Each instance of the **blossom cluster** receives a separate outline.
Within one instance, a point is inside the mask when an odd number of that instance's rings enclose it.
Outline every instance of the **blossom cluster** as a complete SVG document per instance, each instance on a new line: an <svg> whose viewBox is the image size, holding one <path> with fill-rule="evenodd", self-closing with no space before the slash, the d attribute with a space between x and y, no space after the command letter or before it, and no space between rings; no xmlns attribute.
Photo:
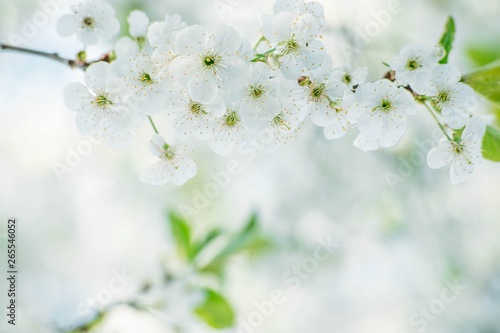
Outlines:
<svg viewBox="0 0 500 333"><path fill-rule="evenodd" d="M427 107L439 123L448 139L429 153L428 163L431 168L449 166L452 182L457 183L467 179L481 159L481 142L485 126L478 117L471 118L471 110L476 106L476 98L472 89L460 81L461 75L456 66L440 63L445 54L442 48L413 44L406 46L390 64L390 69L396 78L367 82L368 68L354 68L349 65L335 66L322 41L322 32L326 25L322 5L315 1L293 0L276 0L272 14L262 16L261 36L253 47L232 27L220 26L212 32L199 25L188 26L178 15L166 15L163 21L151 23L146 14L140 11L132 11L128 19L130 36L119 39L114 48L112 61L92 63L86 70L84 83L73 83L66 88L65 97L68 107L75 111L78 128L85 134L96 133L105 138L109 146L116 149L125 149L133 143L133 132L146 122L150 122L155 132L148 147L158 161L145 170L141 177L143 182L157 185L169 183L180 185L196 175L197 165L182 152L182 142L191 137L204 141L218 155L228 155L244 144L254 145L265 151L271 151L296 135L304 122L309 121L322 128L326 139L338 139L353 127L360 132L353 144L364 152L395 146L407 130L409 117L420 108ZM87 0L72 8L73 13L62 17L58 27L64 37L73 34L85 45L95 44L99 38L109 38L119 31L113 9L101 0ZM176 145L167 142L159 132L152 118L159 114L167 114L175 125ZM461 129L465 126L462 137L450 138L446 130Z"/></svg>

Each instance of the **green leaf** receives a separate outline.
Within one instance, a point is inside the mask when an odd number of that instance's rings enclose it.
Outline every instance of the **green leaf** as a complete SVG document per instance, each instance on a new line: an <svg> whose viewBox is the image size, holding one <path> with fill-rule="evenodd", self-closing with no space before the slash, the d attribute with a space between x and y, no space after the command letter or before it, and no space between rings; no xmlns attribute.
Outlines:
<svg viewBox="0 0 500 333"><path fill-rule="evenodd" d="M214 328L219 329L231 327L235 325L235 315L233 310L231 306L228 302L223 296L216 292L209 289L205 289L206 297L203 303L198 306L195 310L195 312L205 323Z"/></svg>
<svg viewBox="0 0 500 333"><path fill-rule="evenodd" d="M482 146L483 152L483 157L491 161L500 162L500 131L490 126L487 126L486 132L484 137Z"/></svg>
<svg viewBox="0 0 500 333"><path fill-rule="evenodd" d="M180 216L175 213L169 212L169 217L171 229L172 234L176 242L177 247L180 253L184 256L189 259L191 256L191 233L190 228L187 222Z"/></svg>
<svg viewBox="0 0 500 333"><path fill-rule="evenodd" d="M232 237L230 240L222 249L211 261L211 262L201 269L201 270L205 272L220 273L227 259L231 256L244 250L251 249L257 249L262 248L263 243L263 239L260 234L258 226L258 215L254 212L250 217L247 223L243 229Z"/></svg>
<svg viewBox="0 0 500 333"><path fill-rule="evenodd" d="M472 60L476 66L483 66L495 61L495 60L500 59L500 49L497 45L493 44L470 46L467 49L467 54L470 60Z"/></svg>
<svg viewBox="0 0 500 333"><path fill-rule="evenodd" d="M463 76L462 81L469 85L477 92L485 97L498 106L500 106L500 60L499 60L485 66L470 74Z"/></svg>
<svg viewBox="0 0 500 333"><path fill-rule="evenodd" d="M221 235L221 231L219 229L215 229L208 233L208 234L203 240L194 245L193 246L191 252L191 259L193 259L209 244L215 239L219 236Z"/></svg>
<svg viewBox="0 0 500 333"><path fill-rule="evenodd" d="M448 17L447 21L445 25L445 29L439 43L443 48L445 50L445 54L443 58L441 59L439 63L442 64L447 64L449 55L452 48L456 30L454 20L452 16Z"/></svg>

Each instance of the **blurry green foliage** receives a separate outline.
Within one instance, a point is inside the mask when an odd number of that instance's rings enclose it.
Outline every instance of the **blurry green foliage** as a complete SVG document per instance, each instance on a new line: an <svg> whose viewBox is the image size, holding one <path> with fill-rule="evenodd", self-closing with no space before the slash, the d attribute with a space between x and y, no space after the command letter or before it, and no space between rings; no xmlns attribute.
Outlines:
<svg viewBox="0 0 500 333"><path fill-rule="evenodd" d="M483 156L487 159L497 162L500 162L500 131L490 126L487 127L486 133L483 140Z"/></svg>
<svg viewBox="0 0 500 333"><path fill-rule="evenodd" d="M206 297L203 303L198 306L195 310L195 313L206 323L213 328L220 329L229 327L234 326L235 322L235 315L233 309L224 296L210 289L206 289L205 292Z"/></svg>
<svg viewBox="0 0 500 333"><path fill-rule="evenodd" d="M455 25L454 19L450 16L447 20L445 25L445 29L443 34L440 40L439 45L441 45L445 51L445 55L444 56L439 63L444 64L448 63L448 58L452 48L456 30Z"/></svg>

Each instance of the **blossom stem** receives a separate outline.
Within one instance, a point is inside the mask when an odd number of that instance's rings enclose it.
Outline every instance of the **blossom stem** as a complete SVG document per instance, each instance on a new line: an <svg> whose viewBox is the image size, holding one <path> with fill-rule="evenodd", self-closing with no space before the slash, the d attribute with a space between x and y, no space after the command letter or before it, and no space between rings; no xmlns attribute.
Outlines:
<svg viewBox="0 0 500 333"><path fill-rule="evenodd" d="M76 68L85 69L90 65L89 63L77 60L73 60L61 57L56 53L50 53L19 47L4 44L0 44L0 49L3 50L18 52L28 54L44 57L52 60L66 65L72 68Z"/></svg>
<svg viewBox="0 0 500 333"><path fill-rule="evenodd" d="M436 116L434 112L429 105L425 102L421 103L424 105L436 122L443 133L449 141L453 141L448 134L445 129Z"/></svg>
<svg viewBox="0 0 500 333"><path fill-rule="evenodd" d="M148 118L156 134L159 134L159 131L158 131L156 126L151 116L148 116Z"/></svg>
<svg viewBox="0 0 500 333"><path fill-rule="evenodd" d="M68 66L71 68L76 68L84 70L93 63L79 60L73 60L61 57L56 53L51 53L29 49L5 44L0 44L0 50L4 50L18 52L38 56L44 57L63 64ZM151 124L156 134L160 134L159 133L151 117L148 116ZM109 62L109 54L106 54L100 59L94 62L100 61L104 61Z"/></svg>
<svg viewBox="0 0 500 333"><path fill-rule="evenodd" d="M252 49L253 49L255 52L258 47L263 41L268 40L262 35L260 35L258 39L255 43Z"/></svg>

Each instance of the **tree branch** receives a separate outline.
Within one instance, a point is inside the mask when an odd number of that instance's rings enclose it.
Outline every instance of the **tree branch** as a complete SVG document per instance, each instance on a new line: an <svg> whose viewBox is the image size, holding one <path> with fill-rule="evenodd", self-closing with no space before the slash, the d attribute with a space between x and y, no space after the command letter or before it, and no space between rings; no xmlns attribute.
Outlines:
<svg viewBox="0 0 500 333"><path fill-rule="evenodd" d="M52 60L66 65L72 68L78 68L84 70L90 65L90 63L78 60L73 60L64 58L60 56L56 53L50 53L29 49L8 45L4 44L0 44L0 49L2 50L18 52L28 54L44 57Z"/></svg>

